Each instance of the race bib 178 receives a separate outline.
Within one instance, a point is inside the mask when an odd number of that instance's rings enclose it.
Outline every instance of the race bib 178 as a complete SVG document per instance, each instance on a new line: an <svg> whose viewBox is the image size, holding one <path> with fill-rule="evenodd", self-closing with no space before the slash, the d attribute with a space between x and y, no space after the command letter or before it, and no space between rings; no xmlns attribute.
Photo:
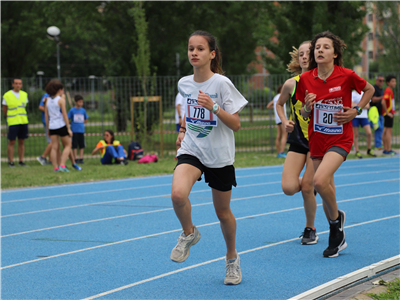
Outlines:
<svg viewBox="0 0 400 300"><path fill-rule="evenodd" d="M330 134L335 135L343 133L343 125L338 125L333 119L334 113L342 111L342 105L325 104L319 103L314 103L314 132L319 132L325 134Z"/></svg>
<svg viewBox="0 0 400 300"><path fill-rule="evenodd" d="M217 126L218 118L212 113L207 109L200 105L188 104L187 107L186 123L188 123L200 126Z"/></svg>

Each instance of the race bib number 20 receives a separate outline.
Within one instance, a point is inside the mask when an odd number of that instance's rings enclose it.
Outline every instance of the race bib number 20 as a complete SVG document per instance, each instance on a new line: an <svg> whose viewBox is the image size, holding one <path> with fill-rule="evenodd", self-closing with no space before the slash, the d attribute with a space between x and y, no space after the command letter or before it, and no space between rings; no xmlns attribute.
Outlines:
<svg viewBox="0 0 400 300"><path fill-rule="evenodd" d="M212 113L207 109L202 106L198 105L192 105L188 104L187 106L187 110L186 123L188 123L201 126L217 126L217 124L218 118Z"/></svg>
<svg viewBox="0 0 400 300"><path fill-rule="evenodd" d="M314 103L314 131L319 132L324 134L328 134L335 135L343 133L343 125L338 125L333 119L334 113L341 112L343 107L340 105L325 104L319 103Z"/></svg>

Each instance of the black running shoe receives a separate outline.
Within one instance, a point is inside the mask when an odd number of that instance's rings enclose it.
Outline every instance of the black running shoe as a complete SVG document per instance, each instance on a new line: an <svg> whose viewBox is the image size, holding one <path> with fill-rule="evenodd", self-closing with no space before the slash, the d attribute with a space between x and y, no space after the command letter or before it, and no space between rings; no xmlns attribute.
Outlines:
<svg viewBox="0 0 400 300"><path fill-rule="evenodd" d="M12 168L16 167L15 166L14 162L8 162L8 166Z"/></svg>
<svg viewBox="0 0 400 300"><path fill-rule="evenodd" d="M19 166L23 167L27 167L29 166L24 163L25 162L20 161L19 164Z"/></svg>
<svg viewBox="0 0 400 300"><path fill-rule="evenodd" d="M338 222L334 223L330 223L330 227L329 244L328 248L323 252L323 256L326 257L336 257L338 256L340 251L344 250L347 246L347 244L345 240L345 236L344 227L346 216L344 212L344 211L339 210L339 213Z"/></svg>
<svg viewBox="0 0 400 300"><path fill-rule="evenodd" d="M316 244L319 238L316 232L316 230L309 227L306 227L304 231L300 237L302 237L301 244L303 245L307 245Z"/></svg>

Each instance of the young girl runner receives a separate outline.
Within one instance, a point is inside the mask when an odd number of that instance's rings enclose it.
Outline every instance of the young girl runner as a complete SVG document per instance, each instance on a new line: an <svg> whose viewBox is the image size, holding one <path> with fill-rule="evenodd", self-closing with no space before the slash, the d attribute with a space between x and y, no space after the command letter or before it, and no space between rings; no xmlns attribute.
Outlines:
<svg viewBox="0 0 400 300"><path fill-rule="evenodd" d="M305 41L300 45L299 49L294 48L294 52L289 52L292 58L288 66L288 71L297 76L291 78L286 81L283 86L281 95L278 100L277 105L277 112L282 121L284 129L289 133L288 142L290 145L284 165L282 175L282 189L286 195L293 195L301 190L304 202L304 207L306 218L306 225L302 237L301 244L308 245L317 243L318 237L314 224L317 206L314 191L313 179L314 175L314 168L310 158L308 140L308 130L309 118L302 118L300 111L303 104L297 100L295 93L298 83L300 80L300 75L308 70L310 41ZM291 115L288 121L284 110L285 102L290 98ZM303 177L299 177L305 165L306 167Z"/></svg>
<svg viewBox="0 0 400 300"><path fill-rule="evenodd" d="M374 92L374 87L349 69L343 68L342 51L346 46L342 40L330 32L326 31L316 35L311 43L309 71L302 75L297 87L296 94L297 99L304 103L301 113L304 118L310 117L308 132L309 140L310 154L315 169L314 182L314 187L321 196L330 225L329 246L323 253L323 257L336 257L347 245L345 240L344 225L346 217L345 213L338 209L335 190L333 182L334 174L346 158L351 149L353 142L352 119L361 114L363 107L369 102ZM364 92L358 106L351 108L351 94L353 89L359 93Z"/></svg>
<svg viewBox="0 0 400 300"><path fill-rule="evenodd" d="M51 139L52 147L50 155L55 172L69 172L65 165L71 150L71 142L72 132L70 129L69 121L66 110L64 88L63 84L58 80L54 79L47 84L45 89L46 93L50 95L46 102L45 109L45 114L47 129L49 131L49 135ZM59 147L59 142L60 138L64 147L60 161L60 166L58 166L57 155Z"/></svg>
<svg viewBox="0 0 400 300"><path fill-rule="evenodd" d="M233 166L235 151L234 131L237 132L240 128L239 113L248 102L237 90L229 79L222 75L221 56L214 37L209 33L202 31L196 31L189 37L188 46L188 59L193 68L194 74L182 78L178 84L178 90L185 99L185 118L182 122L176 143L180 147L177 154L178 162L173 175L172 190L171 194L174 210L181 224L183 231L178 239L177 245L173 248L170 258L176 262L182 262L186 260L189 254L190 248L200 240L200 231L192 224L191 211L191 203L188 197L195 182L201 179L201 174L205 174L205 180L211 188L215 210L220 222L227 249L226 256L226 269L225 284L240 284L242 277L240 266L240 259L235 248L236 226L236 220L230 209L231 192L232 186L236 186L235 171Z"/></svg>

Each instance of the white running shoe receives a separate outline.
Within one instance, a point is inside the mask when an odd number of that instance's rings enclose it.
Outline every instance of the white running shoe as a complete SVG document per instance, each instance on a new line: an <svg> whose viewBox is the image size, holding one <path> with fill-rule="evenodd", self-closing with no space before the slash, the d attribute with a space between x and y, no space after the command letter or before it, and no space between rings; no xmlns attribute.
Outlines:
<svg viewBox="0 0 400 300"><path fill-rule="evenodd" d="M237 258L233 261L226 259L225 258L226 266L226 274L224 282L224 284L229 285L236 285L240 283L242 279L242 276L240 264L240 258L238 254L237 253Z"/></svg>
<svg viewBox="0 0 400 300"><path fill-rule="evenodd" d="M170 256L171 260L175 261L176 262L181 262L185 261L188 257L190 252L190 247L194 245L199 241L201 237L200 233L196 227L194 225L194 230L192 234L186 236L184 232L182 232L178 239L178 243L177 244L173 249Z"/></svg>

